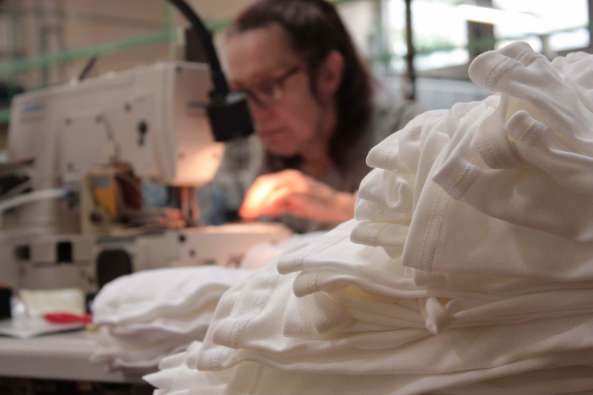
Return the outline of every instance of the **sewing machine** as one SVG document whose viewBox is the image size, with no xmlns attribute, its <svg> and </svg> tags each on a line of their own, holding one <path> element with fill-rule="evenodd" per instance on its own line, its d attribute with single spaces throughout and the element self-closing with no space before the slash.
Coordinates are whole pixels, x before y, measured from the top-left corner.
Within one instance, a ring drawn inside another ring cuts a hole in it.
<svg viewBox="0 0 593 395">
<path fill-rule="evenodd" d="M 223 153 L 223 145 L 215 141 L 210 126 L 207 110 L 211 85 L 208 66 L 193 63 L 167 62 L 19 95 L 12 103 L 8 147 L 9 162 L 24 164 L 20 172 L 27 176 L 31 192 L 13 200 L 13 204 L 0 201 L 1 234 L 0 239 L 0 280 L 16 288 L 56 288 L 75 287 L 93 291 L 117 276 L 139 270 L 172 265 L 205 264 L 236 265 L 243 253 L 254 244 L 281 240 L 289 235 L 289 230 L 278 225 L 261 224 L 150 230 L 130 226 L 130 217 L 142 211 L 141 180 L 155 180 L 162 184 L 179 187 L 187 192 L 206 183 L 213 177 Z M 189 198 L 181 203 L 188 215 L 196 219 L 196 206 Z"/>
</svg>

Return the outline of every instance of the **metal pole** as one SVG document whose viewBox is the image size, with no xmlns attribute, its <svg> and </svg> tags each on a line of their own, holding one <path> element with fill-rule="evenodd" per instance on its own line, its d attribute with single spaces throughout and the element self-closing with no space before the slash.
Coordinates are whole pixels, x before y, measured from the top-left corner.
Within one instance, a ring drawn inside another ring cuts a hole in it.
<svg viewBox="0 0 593 395">
<path fill-rule="evenodd" d="M 588 48 L 589 52 L 593 52 L 593 0 L 588 0 L 587 2 L 588 16 L 588 23 L 587 28 L 589 36 L 589 41 Z"/>
<path fill-rule="evenodd" d="M 413 36 L 413 22 L 411 6 L 412 0 L 405 0 L 405 20 L 406 42 L 407 51 L 406 56 L 406 78 L 408 86 L 404 93 L 404 97 L 409 100 L 416 100 L 416 73 L 414 64 L 415 50 Z"/>
</svg>

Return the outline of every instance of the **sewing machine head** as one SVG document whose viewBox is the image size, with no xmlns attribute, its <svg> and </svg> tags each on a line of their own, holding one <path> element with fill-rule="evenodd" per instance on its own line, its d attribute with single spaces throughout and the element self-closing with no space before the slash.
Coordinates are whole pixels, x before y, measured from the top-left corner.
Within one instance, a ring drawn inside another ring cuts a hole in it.
<svg viewBox="0 0 593 395">
<path fill-rule="evenodd" d="M 217 160 L 222 149 L 214 140 L 205 111 L 211 86 L 207 65 L 189 63 L 167 62 L 106 75 L 96 78 L 24 94 L 17 97 L 12 104 L 8 154 L 10 162 L 34 157 L 33 179 L 36 186 L 45 187 L 58 185 L 60 181 L 77 180 L 92 167 L 118 161 L 128 162 L 140 177 L 153 178 L 170 185 L 198 185 L 209 180 L 217 166 Z"/>
<path fill-rule="evenodd" d="M 0 238 L 0 257 L 4 257 L 0 270 L 9 284 L 19 287 L 48 288 L 75 286 L 91 290 L 119 274 L 162 265 L 172 260 L 201 263 L 233 261 L 253 243 L 284 238 L 288 233 L 280 228 L 219 230 L 194 229 L 188 234 L 165 232 L 158 235 L 124 234 L 113 232 L 119 214 L 127 209 L 141 206 L 140 179 L 149 179 L 165 185 L 184 187 L 200 187 L 213 177 L 223 153 L 223 145 L 215 141 L 217 124 L 223 123 L 222 133 L 225 138 L 245 135 L 244 124 L 239 106 L 232 96 L 211 98 L 212 86 L 208 66 L 190 63 L 167 62 L 19 95 L 12 103 L 9 139 L 9 160 L 14 163 L 24 163 L 31 190 L 48 192 L 66 189 L 74 192 L 75 199 L 57 198 L 33 200 L 11 210 L 3 226 L 6 231 Z M 215 252 L 203 248 L 204 244 L 219 246 Z M 228 106 L 233 110 L 226 120 L 223 115 Z M 221 241 L 213 244 L 212 236 Z"/>
<path fill-rule="evenodd" d="M 75 83 L 20 95 L 12 102 L 8 158 L 12 163 L 32 158 L 33 162 L 28 171 L 34 191 L 65 186 L 83 193 L 86 187 L 99 187 L 103 179 L 107 185 L 114 178 L 127 179 L 130 189 L 137 188 L 136 180 L 127 174 L 133 174 L 141 179 L 155 180 L 162 184 L 177 186 L 200 186 L 211 179 L 218 166 L 223 150 L 222 144 L 215 142 L 206 111 L 212 86 L 208 66 L 200 64 L 175 62 L 167 62 L 133 69 Z M 61 217 L 47 213 L 56 211 L 60 202 L 35 202 L 38 208 L 26 207 L 18 223 L 47 227 L 60 231 L 73 231 L 72 226 L 54 222 Z"/>
</svg>

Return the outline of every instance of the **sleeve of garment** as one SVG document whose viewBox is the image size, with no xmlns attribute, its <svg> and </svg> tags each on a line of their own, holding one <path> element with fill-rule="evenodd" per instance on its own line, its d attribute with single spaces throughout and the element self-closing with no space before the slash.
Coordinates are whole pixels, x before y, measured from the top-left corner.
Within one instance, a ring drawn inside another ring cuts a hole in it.
<svg viewBox="0 0 593 395">
<path fill-rule="evenodd" d="M 485 53 L 475 60 L 470 68 L 470 76 L 477 84 L 502 94 L 501 107 L 452 153 L 433 179 L 453 197 L 461 200 L 489 215 L 514 224 L 540 230 L 562 237 L 583 242 L 593 241 L 593 224 L 590 219 L 593 214 L 593 207 L 590 203 L 593 196 L 593 137 L 591 130 L 593 115 L 591 101 L 588 97 L 589 86 L 593 87 L 593 75 L 574 82 L 574 74 L 552 64 L 542 56 L 533 52 L 526 44 L 518 43 L 501 50 Z M 591 58 L 588 64 L 582 64 L 582 70 L 591 70 Z"/>
<path fill-rule="evenodd" d="M 372 148 L 401 130 L 414 118 L 422 112 L 422 108 L 418 104 L 406 101 L 402 101 L 395 96 L 382 89 L 375 94 L 373 116 L 366 129 L 364 137 L 360 143 L 352 146 L 348 158 L 349 162 L 347 171 L 350 187 L 346 190 L 353 191 L 357 191 L 363 178 L 369 173 L 370 169 L 367 156 Z"/>
<path fill-rule="evenodd" d="M 358 221 L 352 232 L 351 239 L 356 243 L 371 245 L 381 245 L 389 255 L 395 258 L 401 256 L 402 250 L 418 197 L 427 178 L 433 159 L 448 142 L 448 136 L 440 132 L 447 120 L 447 112 L 442 109 L 423 113 L 410 122 L 400 131 L 391 135 L 371 149 L 367 157 L 367 162 L 373 169 L 361 182 L 357 197 L 355 217 Z"/>
</svg>

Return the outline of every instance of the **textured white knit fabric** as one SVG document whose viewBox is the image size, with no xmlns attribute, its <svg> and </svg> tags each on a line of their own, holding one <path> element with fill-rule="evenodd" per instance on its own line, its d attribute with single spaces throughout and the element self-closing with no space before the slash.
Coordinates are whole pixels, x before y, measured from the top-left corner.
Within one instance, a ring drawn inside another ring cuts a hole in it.
<svg viewBox="0 0 593 395">
<path fill-rule="evenodd" d="M 94 300 L 92 307 L 94 321 L 98 324 L 107 324 L 134 323 L 150 321 L 156 318 L 165 317 L 170 314 L 178 318 L 182 313 L 192 317 L 191 310 L 197 310 L 218 298 L 222 292 L 232 285 L 248 276 L 251 272 L 238 270 L 231 270 L 215 266 L 203 266 L 199 267 L 172 268 L 143 271 L 120 277 L 104 286 Z"/>
<path fill-rule="evenodd" d="M 153 369 L 162 357 L 176 350 L 182 349 L 193 341 L 204 337 L 219 298 L 229 287 L 243 280 L 252 273 L 248 271 L 205 266 L 203 267 L 173 268 L 138 272 L 127 276 L 123 276 L 109 283 L 99 292 L 92 305 L 93 321 L 99 328 L 96 347 L 91 357 L 92 361 L 107 364 L 110 369 Z"/>
<path fill-rule="evenodd" d="M 478 56 L 469 69 L 472 80 L 496 93 L 480 102 L 458 104 L 449 110 L 424 113 L 371 150 L 366 161 L 374 168 L 360 184 L 355 217 L 306 245 L 283 254 L 275 265 L 258 271 L 246 281 L 230 288 L 221 298 L 203 343 L 195 343 L 186 351 L 161 361 L 160 371 L 145 378 L 158 388 L 155 394 L 363 394 L 367 395 L 456 394 L 534 394 L 593 393 L 593 374 L 592 224 L 589 205 L 593 184 L 590 174 L 593 149 L 592 56 L 579 54 L 549 62 L 524 44 L 519 43 Z"/>
<path fill-rule="evenodd" d="M 459 122 L 456 128 L 449 128 L 450 141 L 435 160 L 429 176 L 419 195 L 404 253 L 404 264 L 424 271 L 478 273 L 486 273 L 565 281 L 590 280 L 593 274 L 592 212 L 593 182 L 589 176 L 593 166 L 593 151 L 591 127 L 593 120 L 591 92 L 593 76 L 588 70 L 593 66 L 593 58 L 579 54 L 551 63 L 542 56 L 534 53 L 526 44 L 519 43 L 481 55 L 471 64 L 470 75 L 476 83 L 502 93 L 502 97 L 494 111 L 480 113 L 487 116 L 478 121 Z M 458 254 L 461 248 L 466 254 Z"/>
<path fill-rule="evenodd" d="M 155 395 L 201 394 L 216 395 L 246 394 L 269 395 L 324 395 L 333 394 L 356 395 L 496 395 L 507 394 L 544 395 L 563 395 L 588 394 L 593 386 L 593 368 L 587 366 L 563 368 L 538 369 L 539 362 L 523 361 L 486 370 L 472 370 L 444 375 L 359 375 L 309 374 L 283 370 L 266 366 L 255 362 L 245 362 L 229 369 L 218 371 L 201 371 L 189 368 L 185 359 L 186 354 L 182 353 L 167 358 L 161 361 L 159 372 L 145 376 L 145 380 L 161 390 L 155 391 Z M 198 352 L 200 347 L 198 342 L 189 347 L 192 352 Z"/>
</svg>

